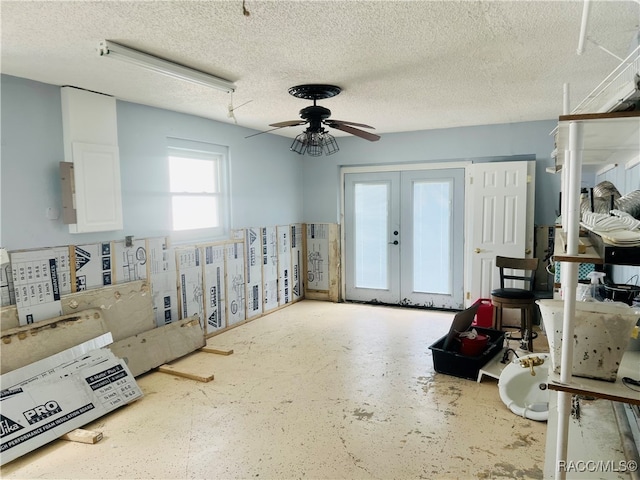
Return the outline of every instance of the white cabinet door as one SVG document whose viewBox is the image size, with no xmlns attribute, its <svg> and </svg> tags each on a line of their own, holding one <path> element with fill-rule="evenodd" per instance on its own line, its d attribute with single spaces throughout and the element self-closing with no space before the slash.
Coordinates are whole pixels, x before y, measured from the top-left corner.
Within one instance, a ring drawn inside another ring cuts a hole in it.
<svg viewBox="0 0 640 480">
<path fill-rule="evenodd" d="M 80 233 L 119 230 L 123 229 L 123 222 L 120 177 L 119 154 L 117 146 L 73 142 L 73 153 L 75 196 L 75 205 L 77 216 L 77 221 L 76 225 L 70 225 L 71 233 Z"/>
</svg>

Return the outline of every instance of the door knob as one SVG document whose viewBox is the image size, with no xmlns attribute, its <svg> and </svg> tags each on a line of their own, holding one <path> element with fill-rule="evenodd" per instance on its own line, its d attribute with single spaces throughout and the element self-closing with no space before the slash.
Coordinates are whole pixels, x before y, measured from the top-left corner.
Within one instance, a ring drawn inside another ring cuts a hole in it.
<svg viewBox="0 0 640 480">
<path fill-rule="evenodd" d="M 397 230 L 392 233 L 397 236 L 399 233 Z"/>
<path fill-rule="evenodd" d="M 393 242 L 389 242 L 389 244 L 397 245 L 399 244 L 398 240 L 394 240 Z"/>
<path fill-rule="evenodd" d="M 525 254 L 529 255 L 530 253 L 531 255 L 531 249 L 528 248 L 525 250 Z"/>
<path fill-rule="evenodd" d="M 476 248 L 475 251 L 475 253 L 481 253 L 481 249 L 480 248 Z"/>
</svg>

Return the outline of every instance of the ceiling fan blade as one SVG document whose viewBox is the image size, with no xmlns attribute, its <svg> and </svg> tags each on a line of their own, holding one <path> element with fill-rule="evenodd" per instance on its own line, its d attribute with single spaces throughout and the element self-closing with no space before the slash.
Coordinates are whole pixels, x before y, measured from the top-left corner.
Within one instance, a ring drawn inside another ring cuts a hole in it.
<svg viewBox="0 0 640 480">
<path fill-rule="evenodd" d="M 339 123 L 328 122 L 327 125 L 331 127 L 351 134 L 370 141 L 378 141 L 380 138 L 380 136 L 358 129 L 350 126 Z"/>
<path fill-rule="evenodd" d="M 263 131 L 244 137 L 245 139 L 248 138 L 249 138 L 266 133 L 276 130 L 277 130 L 285 127 L 277 127 L 272 129 L 264 131 Z"/>
<path fill-rule="evenodd" d="M 337 120 L 332 119 L 325 122 L 329 125 L 333 123 L 347 125 L 364 128 L 375 129 L 374 127 L 364 124 L 347 121 Z"/>
<path fill-rule="evenodd" d="M 302 125 L 308 122 L 305 120 L 290 120 L 292 121 L 287 121 L 279 122 L 272 124 L 268 125 L 270 126 L 280 128 L 283 127 Z"/>
</svg>

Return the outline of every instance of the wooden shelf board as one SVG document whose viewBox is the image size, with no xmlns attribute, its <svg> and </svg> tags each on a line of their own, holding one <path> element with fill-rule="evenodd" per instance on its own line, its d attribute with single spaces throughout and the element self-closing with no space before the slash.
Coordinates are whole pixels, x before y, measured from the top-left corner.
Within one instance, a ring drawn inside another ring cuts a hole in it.
<svg viewBox="0 0 640 480">
<path fill-rule="evenodd" d="M 640 129 L 640 111 L 595 114 L 565 115 L 559 117 L 558 129 L 556 139 L 557 155 L 556 164 L 561 165 L 565 163 L 564 155 L 569 146 L 569 124 L 579 121 L 583 126 L 582 164 L 588 164 L 625 163 L 629 160 L 636 157 L 640 154 L 640 138 L 637 133 Z"/>
<path fill-rule="evenodd" d="M 634 110 L 635 111 L 621 112 L 609 112 L 597 113 L 575 114 L 559 115 L 559 122 L 580 121 L 617 120 L 626 120 L 636 118 L 640 118 L 640 111 Z"/>
<path fill-rule="evenodd" d="M 584 254 L 571 255 L 565 254 L 565 243 L 559 230 L 557 233 L 554 240 L 554 250 L 553 257 L 554 261 L 561 262 L 582 263 L 603 264 L 603 261 L 592 245 L 587 246 Z"/>
</svg>

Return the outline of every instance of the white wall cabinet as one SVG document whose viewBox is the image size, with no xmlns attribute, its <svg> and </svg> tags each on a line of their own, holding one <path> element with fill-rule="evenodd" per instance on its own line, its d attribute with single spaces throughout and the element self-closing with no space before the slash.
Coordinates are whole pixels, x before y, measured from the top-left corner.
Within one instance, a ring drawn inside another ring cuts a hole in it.
<svg viewBox="0 0 640 480">
<path fill-rule="evenodd" d="M 119 153 L 117 146 L 80 143 L 75 141 L 72 148 L 74 169 L 75 191 L 76 224 L 70 226 L 72 233 L 80 233 L 119 230 L 123 228 L 123 222 L 120 179 Z"/>
<path fill-rule="evenodd" d="M 65 161 L 73 164 L 73 182 L 63 183 L 63 188 L 72 188 L 73 207 L 75 211 L 75 223 L 68 224 L 70 233 L 84 233 L 119 230 L 123 229 L 123 221 L 120 168 L 117 132 L 116 101 L 113 97 L 72 87 L 61 87 L 61 94 Z"/>
</svg>

